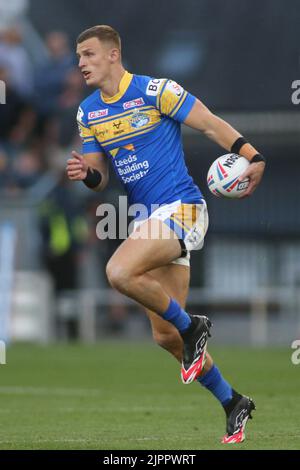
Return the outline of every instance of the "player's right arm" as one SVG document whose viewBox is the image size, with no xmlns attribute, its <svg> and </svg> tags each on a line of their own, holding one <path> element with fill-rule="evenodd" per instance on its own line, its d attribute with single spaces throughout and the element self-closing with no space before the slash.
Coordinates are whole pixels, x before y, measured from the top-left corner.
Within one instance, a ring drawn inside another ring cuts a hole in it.
<svg viewBox="0 0 300 470">
<path fill-rule="evenodd" d="M 67 165 L 66 169 L 69 179 L 75 181 L 83 181 L 87 178 L 87 174 L 89 169 L 93 173 L 94 170 L 98 171 L 101 176 L 101 180 L 100 184 L 92 188 L 95 191 L 102 191 L 107 185 L 109 178 L 108 162 L 105 154 L 98 152 L 89 153 L 82 155 L 75 151 L 72 151 L 72 158 L 67 161 Z"/>
<path fill-rule="evenodd" d="M 172 80 L 162 79 L 153 79 L 149 81 L 145 94 L 156 99 L 156 104 L 161 113 L 179 122 L 201 131 L 209 138 L 217 143 L 229 152 L 237 153 L 242 156 L 248 159 L 251 163 L 247 169 L 240 177 L 241 181 L 249 176 L 250 184 L 242 197 L 248 196 L 253 193 L 260 181 L 264 172 L 265 164 L 264 159 L 255 148 L 246 141 L 237 130 L 234 129 L 231 125 L 214 114 L 199 100 L 185 90 L 178 84 Z"/>
<path fill-rule="evenodd" d="M 91 189 L 98 192 L 103 190 L 106 186 L 109 180 L 108 159 L 103 150 L 89 126 L 88 118 L 87 117 L 88 113 L 80 105 L 77 115 L 77 122 L 80 136 L 82 140 L 82 154 L 75 151 L 72 152 L 72 158 L 68 160 L 66 169 L 69 180 L 82 181 Z"/>
</svg>

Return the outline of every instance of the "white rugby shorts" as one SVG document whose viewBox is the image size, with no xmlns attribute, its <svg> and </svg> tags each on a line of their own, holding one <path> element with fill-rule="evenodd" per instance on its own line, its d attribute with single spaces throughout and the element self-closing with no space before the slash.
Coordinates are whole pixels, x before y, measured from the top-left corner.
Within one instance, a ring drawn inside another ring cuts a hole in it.
<svg viewBox="0 0 300 470">
<path fill-rule="evenodd" d="M 202 199 L 202 203 L 196 204 L 182 203 L 180 199 L 172 203 L 161 206 L 152 213 L 148 220 L 154 218 L 163 221 L 172 231 L 176 233 L 177 237 L 183 241 L 187 251 L 186 256 L 181 256 L 172 262 L 172 264 L 176 264 L 190 266 L 190 251 L 203 249 L 204 240 L 209 224 L 209 220 L 206 202 Z M 137 230 L 147 219 L 135 221 L 133 231 Z"/>
</svg>

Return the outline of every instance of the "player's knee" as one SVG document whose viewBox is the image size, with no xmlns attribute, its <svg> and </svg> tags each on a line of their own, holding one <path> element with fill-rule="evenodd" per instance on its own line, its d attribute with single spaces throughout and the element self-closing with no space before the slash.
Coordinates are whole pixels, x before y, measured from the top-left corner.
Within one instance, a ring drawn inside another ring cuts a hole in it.
<svg viewBox="0 0 300 470">
<path fill-rule="evenodd" d="M 109 261 L 106 267 L 106 274 L 109 282 L 112 287 L 125 294 L 128 290 L 130 282 L 130 274 L 127 268 L 121 264 L 113 262 L 114 261 Z"/>
</svg>

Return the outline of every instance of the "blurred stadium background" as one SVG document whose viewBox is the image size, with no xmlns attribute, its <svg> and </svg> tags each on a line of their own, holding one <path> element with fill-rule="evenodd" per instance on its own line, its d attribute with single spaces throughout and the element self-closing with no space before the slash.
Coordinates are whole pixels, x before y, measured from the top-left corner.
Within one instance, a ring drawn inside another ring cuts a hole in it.
<svg viewBox="0 0 300 470">
<path fill-rule="evenodd" d="M 150 328 L 144 315 L 137 306 L 109 289 L 105 276 L 105 264 L 118 245 L 118 240 L 99 241 L 96 237 L 96 207 L 103 202 L 117 202 L 122 190 L 112 174 L 109 188 L 102 194 L 94 194 L 82 185 L 68 182 L 63 169 L 72 149 L 81 149 L 75 120 L 78 104 L 88 92 L 77 69 L 73 43 L 80 31 L 94 24 L 110 24 L 119 31 L 123 40 L 123 56 L 127 70 L 140 74 L 172 77 L 237 128 L 269 159 L 262 183 L 250 200 L 230 201 L 215 199 L 206 187 L 206 173 L 212 161 L 224 152 L 198 133 L 183 128 L 187 161 L 191 174 L 206 195 L 210 217 L 210 226 L 204 250 L 193 255 L 191 289 L 188 304 L 189 311 L 207 312 L 215 323 L 213 343 L 219 347 L 229 345 L 244 348 L 284 348 L 288 365 L 292 341 L 300 337 L 300 268 L 299 157 L 300 131 L 299 106 L 292 103 L 292 82 L 300 78 L 300 60 L 299 39 L 300 4 L 295 0 L 285 3 L 280 0 L 195 0 L 151 1 L 53 0 L 49 2 L 37 0 L 0 0 L 0 79 L 6 83 L 6 105 L 0 105 L 0 187 L 1 197 L 0 220 L 0 339 L 13 345 L 19 342 L 49 344 L 61 342 L 99 343 L 110 338 L 126 341 L 151 339 Z"/>
</svg>

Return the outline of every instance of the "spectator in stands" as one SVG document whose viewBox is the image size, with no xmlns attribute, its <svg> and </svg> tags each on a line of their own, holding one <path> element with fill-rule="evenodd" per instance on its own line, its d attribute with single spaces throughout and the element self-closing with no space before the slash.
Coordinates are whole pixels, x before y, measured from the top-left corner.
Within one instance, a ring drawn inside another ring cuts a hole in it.
<svg viewBox="0 0 300 470">
<path fill-rule="evenodd" d="M 83 94 L 84 86 L 81 72 L 76 68 L 72 68 L 67 74 L 65 78 L 64 88 L 59 98 L 59 113 L 57 117 L 58 118 L 59 134 L 59 144 L 65 147 L 71 145 L 74 137 L 78 135 L 78 129 L 76 123 L 73 122 L 78 109 L 78 102 L 83 99 Z"/>
<path fill-rule="evenodd" d="M 74 54 L 71 52 L 67 36 L 64 32 L 52 31 L 46 37 L 46 43 L 49 54 L 48 59 L 36 70 L 35 74 L 36 104 L 42 116 L 47 117 L 56 112 L 59 105 L 59 98 L 63 90 L 68 73 L 73 69 L 76 62 Z"/>
<path fill-rule="evenodd" d="M 40 210 L 40 225 L 43 241 L 42 251 L 41 255 L 43 262 L 53 279 L 56 292 L 67 289 L 75 289 L 78 285 L 78 256 L 87 238 L 87 226 L 84 218 L 79 212 L 79 205 L 68 188 L 69 184 L 64 175 L 62 175 L 61 181 L 43 203 Z"/>
<path fill-rule="evenodd" d="M 14 139 L 13 135 L 21 122 L 28 131 L 28 113 L 31 108 L 20 94 L 16 90 L 13 86 L 8 68 L 0 62 L 0 78 L 6 85 L 6 104 L 1 106 L 0 107 L 0 145 L 6 143 L 10 140 Z M 31 122 L 30 129 L 32 129 L 32 119 Z M 27 116 L 26 120 L 24 117 L 25 113 Z"/>
<path fill-rule="evenodd" d="M 16 27 L 10 27 L 10 28 L 0 33 L 0 63 L 6 68 L 12 88 L 16 93 L 24 99 L 29 100 L 32 98 L 33 92 L 33 73 L 30 59 L 26 50 L 22 42 L 22 36 L 20 30 Z"/>
</svg>

